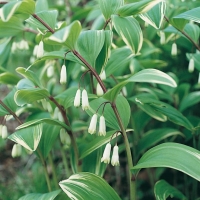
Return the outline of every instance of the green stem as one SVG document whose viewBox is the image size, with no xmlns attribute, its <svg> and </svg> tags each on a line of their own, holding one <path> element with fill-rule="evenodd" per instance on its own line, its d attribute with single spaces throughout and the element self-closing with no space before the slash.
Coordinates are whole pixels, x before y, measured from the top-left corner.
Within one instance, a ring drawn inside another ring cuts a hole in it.
<svg viewBox="0 0 200 200">
<path fill-rule="evenodd" d="M 54 183 L 56 189 L 59 189 L 57 176 L 56 175 L 54 162 L 53 161 L 51 151 L 48 156 L 49 162 L 51 166 L 52 172 Z"/>
<path fill-rule="evenodd" d="M 44 159 L 43 158 L 43 157 L 39 149 L 37 149 L 37 152 L 41 161 L 44 171 L 47 184 L 48 188 L 48 191 L 51 192 L 52 191 L 50 183 L 50 179 L 48 173 L 46 164 Z"/>
<path fill-rule="evenodd" d="M 63 162 L 64 167 L 66 172 L 67 177 L 70 177 L 71 174 L 68 166 L 68 162 L 65 155 L 65 151 L 62 144 L 61 143 L 60 141 L 60 146 L 61 148 L 60 149 Z"/>
</svg>

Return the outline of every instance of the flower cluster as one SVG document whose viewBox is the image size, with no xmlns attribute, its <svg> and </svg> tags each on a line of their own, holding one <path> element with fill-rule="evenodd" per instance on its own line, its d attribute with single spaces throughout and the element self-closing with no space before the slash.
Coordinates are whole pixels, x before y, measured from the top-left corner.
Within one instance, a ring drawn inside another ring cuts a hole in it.
<svg viewBox="0 0 200 200">
<path fill-rule="evenodd" d="M 101 157 L 101 162 L 103 162 L 109 164 L 110 162 L 111 145 L 110 143 L 109 143 L 108 143 L 105 148 L 103 155 L 102 159 Z M 119 160 L 118 147 L 116 144 L 113 149 L 113 154 L 111 160 L 111 164 L 114 166 L 118 166 L 119 164 Z"/>
<path fill-rule="evenodd" d="M 96 133 L 97 118 L 97 114 L 94 114 L 91 119 L 91 120 L 88 130 L 89 133 L 92 134 Z M 103 115 L 100 117 L 99 126 L 99 130 L 98 135 L 101 136 L 105 136 L 106 134 L 106 130 L 105 119 Z"/>
<path fill-rule="evenodd" d="M 82 101 L 82 109 L 85 110 L 89 109 L 89 104 L 87 91 L 84 89 L 82 92 L 82 99 L 81 96 L 81 91 L 82 90 L 78 89 L 75 96 L 74 101 L 74 105 L 75 107 L 79 107 L 81 104 L 81 99 Z"/>
</svg>

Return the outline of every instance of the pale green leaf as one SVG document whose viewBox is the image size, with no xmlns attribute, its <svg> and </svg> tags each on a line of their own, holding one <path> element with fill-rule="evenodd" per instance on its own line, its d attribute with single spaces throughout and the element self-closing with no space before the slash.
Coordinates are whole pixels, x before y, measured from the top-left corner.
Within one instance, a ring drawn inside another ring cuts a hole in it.
<svg viewBox="0 0 200 200">
<path fill-rule="evenodd" d="M 133 54 L 138 54 L 142 46 L 143 40 L 143 36 L 142 31 L 138 22 L 135 18 L 131 17 L 120 17 L 116 15 L 114 15 L 113 14 L 112 19 L 114 26 L 115 29 L 125 43 L 131 50 Z"/>
<path fill-rule="evenodd" d="M 42 135 L 42 125 L 40 124 L 35 126 L 24 128 L 26 129 L 18 130 L 9 136 L 8 139 L 9 139 L 19 144 L 30 151 L 35 151 L 37 148 L 40 141 L 40 139 Z"/>
<path fill-rule="evenodd" d="M 82 172 L 77 174 L 72 175 L 69 179 L 61 181 L 59 184 L 63 191 L 67 194 L 70 199 L 77 200 L 92 200 L 96 199 L 101 200 L 120 200 L 120 198 L 111 186 L 102 178 L 94 174 L 86 172 Z"/>
<path fill-rule="evenodd" d="M 143 0 L 138 2 L 127 4 L 125 5 L 120 7 L 117 12 L 120 16 L 128 16 L 144 13 L 151 9 L 153 7 L 158 3 L 164 0 Z"/>
<path fill-rule="evenodd" d="M 5 84 L 16 85 L 20 79 L 19 77 L 12 73 L 8 72 L 3 72 L 5 73 L 0 73 L 0 83 Z"/>
<path fill-rule="evenodd" d="M 155 193 L 156 200 L 167 200 L 168 198 L 169 197 L 174 198 L 174 197 L 179 199 L 182 200 L 186 200 L 187 198 L 178 190 L 174 187 L 172 186 L 164 180 L 161 180 L 157 182 L 156 183 L 154 187 L 154 195 Z"/>
<path fill-rule="evenodd" d="M 198 42 L 200 35 L 200 30 L 199 26 L 196 25 L 191 23 L 189 23 L 187 24 L 186 25 L 184 28 L 184 31 L 196 42 L 194 43 L 198 43 Z"/>
<path fill-rule="evenodd" d="M 30 104 L 36 102 L 34 101 L 40 100 L 46 98 L 48 98 L 49 94 L 47 90 L 46 89 L 36 88 L 28 88 L 30 89 L 26 89 L 18 90 L 15 94 L 14 99 L 16 103 L 18 106 L 22 106 L 26 104 Z"/>
<path fill-rule="evenodd" d="M 118 9 L 119 8 L 124 4 L 124 0 L 108 0 L 110 1 L 106 0 L 98 0 L 99 5 L 102 12 L 106 20 L 107 20 L 112 16 L 110 15 L 115 14 Z"/>
<path fill-rule="evenodd" d="M 24 196 L 18 199 L 21 200 L 54 200 L 61 191 L 62 190 L 57 190 L 55 191 L 43 194 L 39 193 L 31 193 Z"/>
<path fill-rule="evenodd" d="M 136 165 L 132 168 L 132 171 L 137 173 L 140 169 L 144 168 L 159 167 L 166 167 L 175 169 L 184 173 L 190 176 L 199 181 L 200 181 L 200 151 L 197 150 L 193 148 L 182 144 L 174 143 L 164 143 L 152 148 L 145 153 L 140 159 Z"/>
</svg>

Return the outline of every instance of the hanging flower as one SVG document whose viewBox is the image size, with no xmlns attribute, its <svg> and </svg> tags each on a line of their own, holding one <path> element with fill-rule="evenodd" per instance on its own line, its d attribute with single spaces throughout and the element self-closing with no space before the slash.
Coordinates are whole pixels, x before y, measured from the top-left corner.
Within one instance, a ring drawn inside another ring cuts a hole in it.
<svg viewBox="0 0 200 200">
<path fill-rule="evenodd" d="M 2 131 L 1 136 L 2 134 L 2 139 L 6 139 L 8 135 L 7 128 L 4 124 L 2 127 Z"/>
<path fill-rule="evenodd" d="M 96 132 L 97 118 L 97 114 L 94 114 L 91 119 L 91 121 L 88 129 L 88 133 L 93 134 Z"/>
<path fill-rule="evenodd" d="M 188 70 L 191 74 L 194 70 L 194 59 L 192 57 L 189 61 Z"/>
<path fill-rule="evenodd" d="M 177 54 L 177 46 L 175 42 L 172 44 L 171 54 L 172 56 L 176 56 Z"/>
<path fill-rule="evenodd" d="M 63 127 L 60 131 L 60 139 L 62 143 L 62 144 L 67 145 L 69 146 L 71 142 L 70 136 L 69 135 L 65 130 Z"/>
<path fill-rule="evenodd" d="M 118 147 L 116 144 L 113 149 L 113 153 L 111 161 L 111 164 L 114 166 L 118 166 L 119 164 L 119 160 Z"/>
<path fill-rule="evenodd" d="M 161 45 L 165 44 L 165 33 L 162 31 L 160 31 L 160 43 Z"/>
<path fill-rule="evenodd" d="M 50 65 L 47 69 L 47 77 L 49 77 L 49 78 L 53 76 L 54 74 L 54 69 L 53 65 Z"/>
<path fill-rule="evenodd" d="M 61 69 L 60 76 L 60 82 L 61 84 L 65 84 L 67 81 L 67 75 L 66 66 L 64 65 L 63 64 Z"/>
<path fill-rule="evenodd" d="M 106 74 L 104 69 L 99 76 L 100 76 L 101 80 L 105 80 L 106 78 Z"/>
<path fill-rule="evenodd" d="M 59 110 L 57 106 L 54 110 L 53 117 L 53 119 L 58 119 L 58 116 Z"/>
<path fill-rule="evenodd" d="M 3 125 L 0 125 L 0 136 L 2 136 L 2 129 Z"/>
<path fill-rule="evenodd" d="M 44 52 L 44 46 L 43 41 L 40 41 L 39 45 L 37 49 L 37 58 L 41 58 L 43 56 Z"/>
<path fill-rule="evenodd" d="M 112 144 L 108 143 L 105 148 L 103 155 L 102 159 L 101 157 L 101 162 L 103 162 L 109 164 L 110 162 L 110 157 L 111 145 Z"/>
<path fill-rule="evenodd" d="M 199 85 L 200 83 L 200 74 L 199 72 L 198 83 Z"/>
<path fill-rule="evenodd" d="M 96 91 L 97 95 L 98 96 L 102 96 L 104 93 L 99 83 L 97 83 Z"/>
<path fill-rule="evenodd" d="M 80 105 L 80 101 L 81 99 L 80 94 L 81 96 L 81 91 L 82 90 L 78 89 L 75 96 L 74 101 L 74 107 L 79 107 Z"/>
<path fill-rule="evenodd" d="M 106 130 L 105 119 L 103 115 L 100 117 L 99 128 L 99 130 L 98 135 L 101 136 L 105 136 L 106 134 Z"/>
<path fill-rule="evenodd" d="M 83 110 L 87 110 L 89 107 L 89 105 L 87 91 L 85 89 L 82 91 L 82 108 Z"/>
<path fill-rule="evenodd" d="M 22 148 L 20 144 L 14 144 L 14 146 L 13 146 L 11 154 L 13 158 L 21 156 Z"/>
</svg>

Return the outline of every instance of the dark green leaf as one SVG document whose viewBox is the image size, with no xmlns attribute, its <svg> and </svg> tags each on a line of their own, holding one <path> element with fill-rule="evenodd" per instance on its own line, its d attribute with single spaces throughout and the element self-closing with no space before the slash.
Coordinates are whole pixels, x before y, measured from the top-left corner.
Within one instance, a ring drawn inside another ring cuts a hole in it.
<svg viewBox="0 0 200 200">
<path fill-rule="evenodd" d="M 95 200 L 93 199 L 103 200 L 107 199 L 112 200 L 120 200 L 120 198 L 111 186 L 102 178 L 94 174 L 85 172 L 80 173 L 72 175 L 69 179 L 60 182 L 59 184 L 63 191 L 67 194 L 70 199 L 86 200 Z"/>
</svg>

